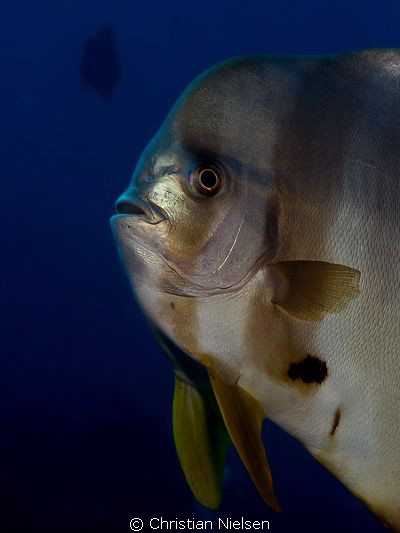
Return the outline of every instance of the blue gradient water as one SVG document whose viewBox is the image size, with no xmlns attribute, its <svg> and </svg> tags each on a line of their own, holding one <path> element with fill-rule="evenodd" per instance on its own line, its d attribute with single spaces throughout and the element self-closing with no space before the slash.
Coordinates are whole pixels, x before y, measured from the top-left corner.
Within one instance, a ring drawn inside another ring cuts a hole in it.
<svg viewBox="0 0 400 533">
<path fill-rule="evenodd" d="M 265 507 L 232 449 L 228 457 L 223 505 L 215 515 L 193 501 L 176 458 L 171 429 L 172 370 L 155 343 L 131 295 L 113 243 L 108 220 L 113 211 L 113 203 L 128 182 L 138 156 L 182 90 L 200 71 L 227 57 L 245 54 L 324 54 L 369 47 L 400 46 L 400 4 L 395 1 L 314 1 L 178 2 L 134 2 L 126 0 L 1 1 L 0 7 L 0 242 L 1 246 L 0 475 L 0 532 L 128 532 L 130 518 L 207 519 L 222 517 L 269 520 L 271 532 L 385 531 L 376 518 L 298 444 L 271 423 L 265 423 L 265 438 L 277 492 L 285 513 L 279 516 Z M 104 23 L 114 26 L 123 75 L 110 104 L 94 92 L 81 93 L 79 74 L 80 54 L 85 40 Z"/>
</svg>

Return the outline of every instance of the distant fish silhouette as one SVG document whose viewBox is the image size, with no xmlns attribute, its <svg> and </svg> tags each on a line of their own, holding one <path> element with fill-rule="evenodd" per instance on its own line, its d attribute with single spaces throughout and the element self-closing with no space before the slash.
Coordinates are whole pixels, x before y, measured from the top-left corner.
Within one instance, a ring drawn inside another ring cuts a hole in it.
<svg viewBox="0 0 400 533">
<path fill-rule="evenodd" d="M 116 85 L 119 79 L 120 69 L 115 43 L 114 31 L 108 24 L 98 30 L 94 35 L 87 40 L 83 49 L 80 67 L 80 71 L 83 90 L 87 87 L 91 87 L 98 91 L 101 96 L 106 100 L 110 100 Z"/>
</svg>

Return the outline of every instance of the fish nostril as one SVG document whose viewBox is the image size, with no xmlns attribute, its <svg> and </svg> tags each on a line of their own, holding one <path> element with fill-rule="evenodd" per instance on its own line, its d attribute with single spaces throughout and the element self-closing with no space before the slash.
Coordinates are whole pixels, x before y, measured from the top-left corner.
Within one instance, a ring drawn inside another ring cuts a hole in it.
<svg viewBox="0 0 400 533">
<path fill-rule="evenodd" d="M 132 202 L 122 201 L 121 202 L 117 202 L 116 206 L 116 210 L 118 214 L 144 215 L 146 214 L 143 208 L 142 208 L 137 204 Z"/>
</svg>

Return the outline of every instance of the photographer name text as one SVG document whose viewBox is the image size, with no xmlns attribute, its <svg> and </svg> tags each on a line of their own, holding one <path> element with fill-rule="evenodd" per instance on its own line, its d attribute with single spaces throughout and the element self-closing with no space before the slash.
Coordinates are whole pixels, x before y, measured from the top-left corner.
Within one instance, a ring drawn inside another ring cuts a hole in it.
<svg viewBox="0 0 400 533">
<path fill-rule="evenodd" d="M 260 521 L 251 521 L 243 518 L 235 520 L 230 518 L 219 518 L 218 521 L 189 519 L 183 520 L 168 520 L 161 517 L 159 518 L 155 517 L 150 519 L 148 523 L 150 529 L 155 530 L 212 530 L 214 529 L 223 531 L 236 530 L 269 530 L 269 521 L 264 520 Z M 145 525 L 141 519 L 136 518 L 131 520 L 130 525 L 130 529 L 134 531 L 141 531 Z"/>
</svg>

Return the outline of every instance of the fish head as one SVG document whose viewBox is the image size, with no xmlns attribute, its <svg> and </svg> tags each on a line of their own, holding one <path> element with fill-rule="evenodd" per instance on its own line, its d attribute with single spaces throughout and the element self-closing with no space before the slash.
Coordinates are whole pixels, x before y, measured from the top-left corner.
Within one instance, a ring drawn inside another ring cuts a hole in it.
<svg viewBox="0 0 400 533">
<path fill-rule="evenodd" d="M 270 176 L 257 159 L 259 148 L 256 135 L 251 141 L 247 138 L 249 125 L 256 120 L 247 114 L 246 101 L 241 91 L 231 92 L 230 77 L 226 75 L 227 69 L 233 76 L 236 70 L 225 64 L 200 77 L 184 92 L 161 127 L 140 158 L 128 188 L 116 202 L 117 215 L 111 220 L 122 257 L 134 286 L 158 282 L 160 290 L 188 296 L 199 296 L 232 289 L 242 282 L 262 258 L 273 259 L 277 249 L 277 221 L 279 214 L 278 202 L 272 188 Z M 258 126 L 253 124 L 254 132 Z"/>
<path fill-rule="evenodd" d="M 259 94 L 255 78 L 259 75 L 256 64 L 249 69 L 249 60 L 218 65 L 199 78 L 185 91 L 139 159 L 129 186 L 116 202 L 116 214 L 111 221 L 120 254 L 138 301 L 157 331 L 160 343 L 175 368 L 176 380 L 173 409 L 174 435 L 177 453 L 189 484 L 196 498 L 209 508 L 217 509 L 221 498 L 224 458 L 232 438 L 264 500 L 275 509 L 279 508 L 261 438 L 263 410 L 250 395 L 219 380 L 221 375 L 231 385 L 237 380 L 237 365 L 225 364 L 226 350 L 230 348 L 230 330 L 238 325 L 229 320 L 219 326 L 220 308 L 214 309 L 213 299 L 224 299 L 243 288 L 262 263 L 272 261 L 278 252 L 278 226 L 280 211 L 276 183 L 265 164 L 269 159 L 264 137 L 260 132 L 268 123 L 254 113 L 254 102 Z M 201 346 L 197 307 L 214 322 L 204 336 L 214 338 L 214 330 L 226 331 L 225 342 L 220 343 L 217 335 L 209 351 Z M 254 418 L 254 424 L 246 431 L 230 423 L 230 410 L 220 398 L 229 397 L 228 403 L 243 407 L 242 420 Z M 239 87 L 233 83 L 240 70 L 246 83 Z M 211 307 L 202 307 L 203 300 L 211 301 Z"/>
</svg>

